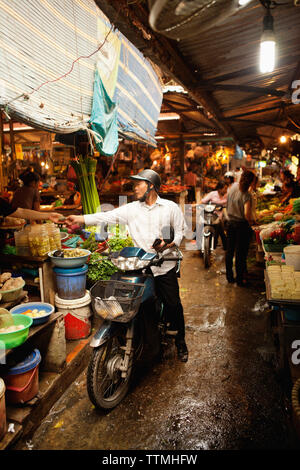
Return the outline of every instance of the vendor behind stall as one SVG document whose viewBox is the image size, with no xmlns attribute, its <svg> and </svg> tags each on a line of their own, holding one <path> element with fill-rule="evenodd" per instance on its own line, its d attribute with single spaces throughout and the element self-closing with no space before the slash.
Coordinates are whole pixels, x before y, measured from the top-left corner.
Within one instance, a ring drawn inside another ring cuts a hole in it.
<svg viewBox="0 0 300 470">
<path fill-rule="evenodd" d="M 2 219 L 9 216 L 10 217 L 25 219 L 30 220 L 50 220 L 53 222 L 58 223 L 62 216 L 58 213 L 53 212 L 49 213 L 45 213 L 27 209 L 21 208 L 15 208 L 4 199 L 0 197 L 0 225 Z"/>
<path fill-rule="evenodd" d="M 39 185 L 40 177 L 36 172 L 28 171 L 19 178 L 23 181 L 23 186 L 15 191 L 12 201 L 12 205 L 15 209 L 19 208 L 23 208 L 32 210 L 39 211 L 40 207 L 40 195 L 38 189 Z"/>
<path fill-rule="evenodd" d="M 294 178 L 293 174 L 288 170 L 281 170 L 280 174 L 280 178 L 283 184 L 282 185 L 282 196 L 281 203 L 283 204 L 288 203 L 289 199 L 292 199 L 300 197 L 300 188 L 299 184 Z"/>
</svg>

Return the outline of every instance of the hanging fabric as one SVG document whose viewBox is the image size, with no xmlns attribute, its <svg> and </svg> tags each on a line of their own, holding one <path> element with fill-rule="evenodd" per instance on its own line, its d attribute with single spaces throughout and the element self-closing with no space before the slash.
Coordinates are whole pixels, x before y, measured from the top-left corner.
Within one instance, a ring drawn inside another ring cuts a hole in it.
<svg viewBox="0 0 300 470">
<path fill-rule="evenodd" d="M 95 146 L 100 153 L 106 156 L 111 156 L 116 153 L 118 146 L 118 134 L 117 111 L 117 106 L 110 98 L 105 89 L 97 69 L 95 75 L 93 100 L 92 111 L 90 121 L 91 127 L 93 131 L 93 135 L 95 142 Z"/>
</svg>

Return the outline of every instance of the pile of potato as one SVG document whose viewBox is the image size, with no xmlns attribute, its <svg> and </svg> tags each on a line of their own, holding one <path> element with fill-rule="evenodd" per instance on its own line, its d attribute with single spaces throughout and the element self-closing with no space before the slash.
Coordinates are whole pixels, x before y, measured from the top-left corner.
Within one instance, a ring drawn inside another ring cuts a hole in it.
<svg viewBox="0 0 300 470">
<path fill-rule="evenodd" d="M 21 287 L 24 283 L 24 281 L 22 277 L 18 277 L 14 278 L 12 277 L 11 273 L 7 272 L 0 274 L 0 292 L 2 291 L 6 291 Z"/>
</svg>

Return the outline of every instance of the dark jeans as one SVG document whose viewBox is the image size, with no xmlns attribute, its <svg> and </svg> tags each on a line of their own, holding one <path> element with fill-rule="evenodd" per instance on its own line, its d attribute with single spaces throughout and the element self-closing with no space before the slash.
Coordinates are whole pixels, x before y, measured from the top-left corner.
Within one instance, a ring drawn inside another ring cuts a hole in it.
<svg viewBox="0 0 300 470">
<path fill-rule="evenodd" d="M 214 248 L 216 248 L 218 243 L 218 240 L 219 236 L 220 236 L 224 250 L 228 249 L 227 248 L 227 239 L 224 230 L 224 225 L 222 221 L 219 222 L 219 223 L 215 225 L 215 240 L 214 244 L 215 244 Z"/>
<path fill-rule="evenodd" d="M 251 229 L 247 221 L 229 221 L 227 228 L 227 239 L 226 262 L 226 276 L 228 281 L 232 281 L 234 277 L 233 272 L 233 258 L 235 254 L 236 275 L 236 279 L 238 283 L 242 283 L 247 267 L 247 258 L 248 252 L 251 236 Z"/>
<path fill-rule="evenodd" d="M 177 343 L 184 340 L 185 336 L 185 325 L 184 320 L 183 309 L 180 298 L 179 289 L 178 279 L 175 267 L 164 275 L 154 277 L 155 283 L 155 287 L 157 295 L 162 301 L 164 305 L 164 311 L 165 317 L 167 322 L 170 322 L 172 330 L 178 331 L 175 341 Z"/>
</svg>

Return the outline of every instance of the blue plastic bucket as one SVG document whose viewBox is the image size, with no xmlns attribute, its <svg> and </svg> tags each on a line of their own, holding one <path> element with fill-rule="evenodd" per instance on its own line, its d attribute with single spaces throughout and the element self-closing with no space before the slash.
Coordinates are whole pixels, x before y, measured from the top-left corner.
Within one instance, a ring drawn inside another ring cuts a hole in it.
<svg viewBox="0 0 300 470">
<path fill-rule="evenodd" d="M 54 268 L 53 270 L 56 275 L 57 292 L 59 297 L 66 300 L 72 300 L 84 297 L 86 293 L 86 274 L 88 270 L 88 265 L 83 266 L 78 268 L 69 269 L 59 268 Z"/>
</svg>

